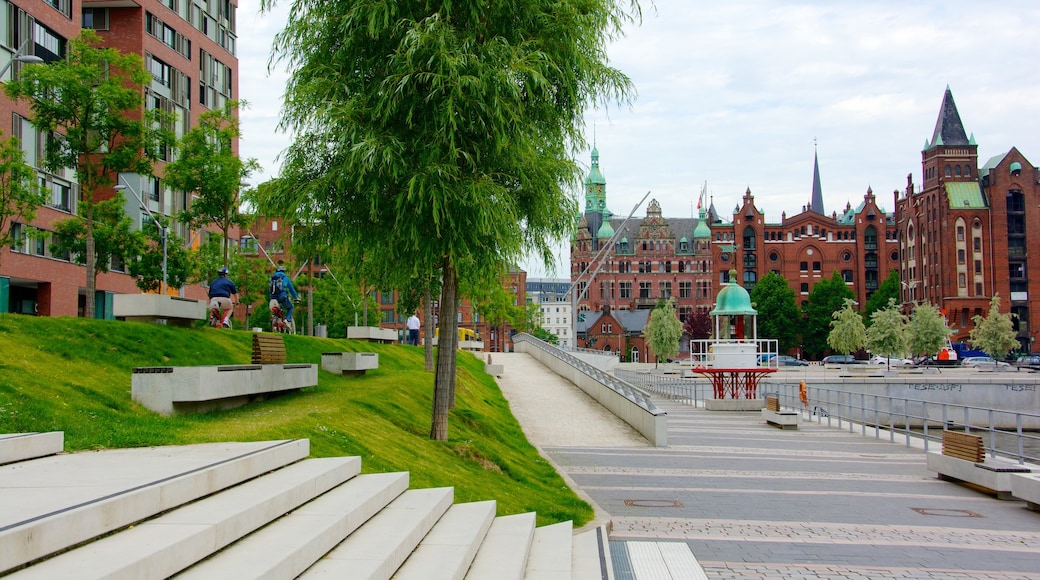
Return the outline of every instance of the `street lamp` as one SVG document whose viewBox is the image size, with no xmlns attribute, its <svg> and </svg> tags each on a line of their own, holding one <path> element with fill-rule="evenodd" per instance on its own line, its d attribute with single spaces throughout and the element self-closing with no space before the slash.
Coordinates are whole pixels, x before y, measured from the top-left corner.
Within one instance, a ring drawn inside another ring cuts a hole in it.
<svg viewBox="0 0 1040 580">
<path fill-rule="evenodd" d="M 0 80 L 6 74 L 16 61 L 24 63 L 41 64 L 45 62 L 41 57 L 34 55 L 30 55 L 22 54 L 29 41 L 27 38 L 18 49 L 13 57 L 9 61 L 0 71 Z"/>
<path fill-rule="evenodd" d="M 121 191 L 128 190 L 135 198 L 139 202 L 139 206 L 146 212 L 159 229 L 162 245 L 163 256 L 161 294 L 166 295 L 168 290 L 167 279 L 167 248 L 168 228 L 159 221 L 156 216 L 147 206 L 140 195 L 131 187 L 127 184 L 118 184 L 112 188 L 117 191 Z"/>
</svg>

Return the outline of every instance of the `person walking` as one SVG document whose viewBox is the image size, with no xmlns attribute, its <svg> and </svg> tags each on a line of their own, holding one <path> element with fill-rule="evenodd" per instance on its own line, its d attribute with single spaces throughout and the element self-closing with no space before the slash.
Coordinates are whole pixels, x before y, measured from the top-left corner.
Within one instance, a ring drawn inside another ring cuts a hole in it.
<svg viewBox="0 0 1040 580">
<path fill-rule="evenodd" d="M 228 269 L 225 267 L 218 269 L 218 276 L 210 283 L 208 295 L 210 299 L 210 310 L 217 309 L 220 314 L 221 326 L 225 328 L 231 328 L 230 317 L 233 310 L 233 305 L 238 302 L 238 295 L 237 288 L 233 282 L 228 278 Z"/>
<path fill-rule="evenodd" d="M 414 312 L 406 321 L 406 327 L 408 331 L 407 343 L 414 346 L 418 346 L 418 340 L 420 325 L 420 321 Z"/>
</svg>

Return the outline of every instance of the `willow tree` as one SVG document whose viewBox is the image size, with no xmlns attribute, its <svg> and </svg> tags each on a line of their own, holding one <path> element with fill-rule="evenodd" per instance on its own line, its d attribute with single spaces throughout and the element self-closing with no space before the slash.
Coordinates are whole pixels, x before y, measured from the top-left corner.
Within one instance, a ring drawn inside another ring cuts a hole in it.
<svg viewBox="0 0 1040 580">
<path fill-rule="evenodd" d="M 606 100 L 626 101 L 632 89 L 628 77 L 607 65 L 606 44 L 641 14 L 637 0 L 552 0 L 432 2 L 425 0 L 374 0 L 369 2 L 294 0 L 284 30 L 275 37 L 272 60 L 289 68 L 281 127 L 294 133 L 294 142 L 285 153 L 281 185 L 262 204 L 278 213 L 293 212 L 300 223 L 321 224 L 328 238 L 358 260 L 373 255 L 391 261 L 397 275 L 425 276 L 437 271 L 441 281 L 439 332 L 431 439 L 446 440 L 448 412 L 454 399 L 459 288 L 475 290 L 497 282 L 511 263 L 517 263 L 531 250 L 548 263 L 553 260 L 553 243 L 569 235 L 578 207 L 573 193 L 580 185 L 581 169 L 574 160 L 585 144 L 582 132 L 585 107 Z M 261 0 L 261 10 L 269 10 L 278 0 Z"/>
<path fill-rule="evenodd" d="M 27 100 L 31 106 L 31 125 L 41 133 L 62 133 L 62 138 L 47 138 L 44 165 L 51 173 L 73 168 L 80 188 L 78 212 L 83 224 L 82 231 L 86 272 L 86 318 L 93 318 L 95 314 L 94 298 L 98 268 L 94 235 L 96 203 L 112 196 L 105 194 L 121 172 L 149 174 L 163 147 L 172 142 L 172 133 L 168 130 L 169 115 L 154 109 L 145 110 L 143 88 L 152 78 L 139 55 L 104 47 L 102 41 L 93 30 L 84 29 L 80 36 L 69 41 L 65 57 L 45 65 L 24 66 L 18 79 L 3 85 L 8 96 Z"/>
</svg>

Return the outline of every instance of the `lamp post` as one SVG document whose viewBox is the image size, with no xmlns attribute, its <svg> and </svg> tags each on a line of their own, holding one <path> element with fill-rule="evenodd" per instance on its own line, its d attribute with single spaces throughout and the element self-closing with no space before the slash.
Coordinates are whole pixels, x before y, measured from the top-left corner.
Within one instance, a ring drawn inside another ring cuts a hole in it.
<svg viewBox="0 0 1040 580">
<path fill-rule="evenodd" d="M 117 184 L 113 189 L 117 191 L 121 191 L 128 190 L 135 198 L 139 203 L 139 205 L 153 221 L 159 229 L 162 245 L 163 256 L 161 294 L 166 295 L 168 290 L 167 279 L 167 248 L 168 228 L 159 221 L 156 216 L 147 206 L 140 195 L 131 187 L 127 184 Z"/>
<path fill-rule="evenodd" d="M 41 64 L 45 62 L 43 59 L 35 55 L 26 55 L 22 53 L 28 44 L 29 40 L 27 38 L 19 47 L 7 64 L 0 68 L 0 80 L 5 75 L 15 62 Z"/>
</svg>

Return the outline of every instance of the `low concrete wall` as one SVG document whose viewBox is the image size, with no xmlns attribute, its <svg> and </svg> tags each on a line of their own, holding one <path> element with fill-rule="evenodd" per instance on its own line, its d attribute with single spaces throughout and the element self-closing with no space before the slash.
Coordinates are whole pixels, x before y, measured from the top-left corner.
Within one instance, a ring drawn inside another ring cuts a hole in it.
<svg viewBox="0 0 1040 580">
<path fill-rule="evenodd" d="M 1016 473 L 1011 475 L 1011 483 L 1012 495 L 1027 502 L 1029 508 L 1036 511 L 1040 511 L 1040 474 L 1036 473 L 1024 474 L 1020 474 Z"/>
<path fill-rule="evenodd" d="M 267 364 L 261 365 L 201 366 L 187 367 L 148 367 L 134 368 L 132 376 L 132 399 L 148 408 L 165 415 L 206 411 L 236 407 L 270 394 L 294 390 L 317 385 L 317 364 Z"/>
<path fill-rule="evenodd" d="M 189 326 L 196 320 L 205 320 L 207 316 L 206 310 L 207 306 L 205 302 L 198 300 L 173 296 L 154 294 L 115 294 L 113 298 L 113 315 L 117 318 L 130 321 L 167 324 L 179 326 Z"/>
<path fill-rule="evenodd" d="M 650 407 L 643 406 L 632 397 L 617 391 L 580 369 L 540 348 L 525 341 L 514 341 L 515 350 L 530 355 L 560 376 L 572 382 L 590 396 L 645 437 L 652 444 L 659 447 L 667 447 L 667 414 L 650 403 Z"/>
<path fill-rule="evenodd" d="M 362 374 L 368 370 L 373 370 L 378 368 L 378 354 L 365 352 L 328 352 L 322 353 L 321 364 L 322 369 L 335 374 Z"/>
<path fill-rule="evenodd" d="M 998 498 L 1008 500 L 1013 499 L 1011 478 L 1016 471 L 1029 473 L 1029 469 L 1012 462 L 996 458 L 987 458 L 984 463 L 978 463 L 933 452 L 927 452 L 927 469 L 937 472 L 940 478 L 966 482 L 982 487 L 995 492 Z"/>
<path fill-rule="evenodd" d="M 370 342 L 391 343 L 397 342 L 398 338 L 398 332 L 393 329 L 385 329 L 377 327 L 357 326 L 349 326 L 347 329 L 347 339 L 365 340 Z"/>
</svg>

